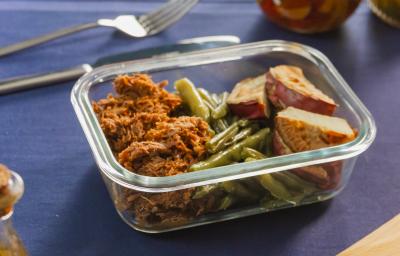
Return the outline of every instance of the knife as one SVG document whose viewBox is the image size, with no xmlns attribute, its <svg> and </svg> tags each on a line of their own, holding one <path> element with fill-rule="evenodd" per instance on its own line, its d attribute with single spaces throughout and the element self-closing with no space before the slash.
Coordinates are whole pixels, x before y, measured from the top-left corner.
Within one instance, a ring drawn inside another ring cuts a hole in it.
<svg viewBox="0 0 400 256">
<path fill-rule="evenodd" d="M 179 41 L 175 44 L 143 49 L 141 50 L 130 52 L 126 52 L 104 57 L 99 59 L 93 64 L 82 64 L 76 67 L 66 69 L 58 71 L 43 74 L 39 74 L 15 77 L 0 81 L 0 95 L 6 94 L 29 89 L 38 88 L 44 86 L 76 79 L 88 72 L 89 72 L 94 68 L 103 65 L 120 62 L 163 55 L 172 55 L 187 52 L 219 47 L 227 46 L 240 43 L 240 39 L 235 36 L 225 35 L 227 36 L 210 36 L 187 39 Z"/>
</svg>

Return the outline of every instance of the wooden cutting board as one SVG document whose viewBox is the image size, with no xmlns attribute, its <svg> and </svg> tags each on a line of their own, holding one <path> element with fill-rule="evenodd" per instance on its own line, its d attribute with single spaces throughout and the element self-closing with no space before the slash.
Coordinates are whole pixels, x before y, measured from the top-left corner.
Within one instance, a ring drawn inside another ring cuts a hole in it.
<svg viewBox="0 0 400 256">
<path fill-rule="evenodd" d="M 365 237 L 337 255 L 338 256 L 395 256 L 400 255 L 400 213 L 398 215 Z"/>
</svg>

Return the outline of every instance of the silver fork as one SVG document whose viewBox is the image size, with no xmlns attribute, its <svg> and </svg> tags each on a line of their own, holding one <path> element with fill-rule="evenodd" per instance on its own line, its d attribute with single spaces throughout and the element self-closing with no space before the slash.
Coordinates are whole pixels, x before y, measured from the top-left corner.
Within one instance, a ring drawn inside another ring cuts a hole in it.
<svg viewBox="0 0 400 256">
<path fill-rule="evenodd" d="M 132 37 L 147 37 L 159 33 L 177 21 L 189 11 L 199 0 L 170 0 L 158 9 L 146 14 L 138 16 L 130 15 L 121 15 L 113 19 L 100 19 L 95 22 L 83 24 L 68 28 L 59 30 L 48 34 L 18 43 L 7 46 L 0 49 L 0 57 L 46 42 L 74 33 L 93 28 L 100 27 L 112 27 Z"/>
</svg>

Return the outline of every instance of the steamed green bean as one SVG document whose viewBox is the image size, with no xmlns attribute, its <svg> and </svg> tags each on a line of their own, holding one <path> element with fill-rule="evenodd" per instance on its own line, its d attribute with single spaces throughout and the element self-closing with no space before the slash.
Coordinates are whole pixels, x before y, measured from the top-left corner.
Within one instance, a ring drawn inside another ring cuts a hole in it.
<svg viewBox="0 0 400 256">
<path fill-rule="evenodd" d="M 221 100 L 217 94 L 216 93 L 212 93 L 211 96 L 211 97 L 217 104 L 221 104 Z"/>
<path fill-rule="evenodd" d="M 207 147 L 209 152 L 214 153 L 218 152 L 225 148 L 226 147 L 226 143 L 228 142 L 238 133 L 239 129 L 238 127 L 235 127 L 224 134 L 226 135 L 212 144 L 208 142 L 206 143 L 206 147 Z M 227 131 L 226 129 L 225 131 Z"/>
<path fill-rule="evenodd" d="M 243 129 L 236 134 L 232 139 L 232 140 L 226 143 L 225 146 L 229 146 L 234 144 L 249 136 L 254 132 L 253 129 L 254 128 L 249 127 L 244 129 Z"/>
<path fill-rule="evenodd" d="M 185 78 L 178 80 L 175 83 L 175 87 L 182 99 L 189 107 L 191 111 L 194 115 L 199 117 L 203 119 L 208 122 L 210 119 L 210 112 L 208 108 L 204 103 L 203 100 L 196 89 L 194 85 L 189 79 Z"/>
<path fill-rule="evenodd" d="M 276 179 L 270 174 L 264 174 L 259 176 L 258 177 L 261 185 L 266 189 L 275 197 L 279 199 L 281 199 L 293 204 L 297 204 L 299 200 L 299 198 L 297 198 L 291 194 L 289 190 L 279 181 Z"/>
<path fill-rule="evenodd" d="M 241 153 L 242 159 L 252 158 L 257 160 L 266 158 L 266 156 L 260 152 L 254 149 L 248 147 L 244 147 Z"/>
<path fill-rule="evenodd" d="M 221 103 L 216 107 L 212 113 L 212 117 L 215 119 L 223 118 L 224 117 L 228 114 L 229 110 L 228 107 L 227 102 L 226 102 L 229 95 L 229 94 L 225 92 L 225 93 L 222 94 Z"/>
<path fill-rule="evenodd" d="M 246 187 L 239 182 L 237 181 L 225 181 L 227 182 L 222 182 L 221 186 L 226 192 L 244 200 L 249 201 L 253 201 L 257 199 L 257 195 L 248 190 Z"/>
<path fill-rule="evenodd" d="M 199 94 L 203 100 L 207 101 L 213 108 L 217 107 L 218 103 L 212 98 L 210 94 L 206 89 L 202 88 L 198 88 L 197 90 L 199 93 Z"/>
<path fill-rule="evenodd" d="M 206 144 L 206 146 L 211 153 L 213 153 L 217 152 L 217 148 L 220 149 L 220 147 L 225 145 L 221 145 L 221 143 L 226 143 L 230 140 L 238 133 L 239 129 L 239 123 L 237 122 L 228 127 L 223 131 L 218 134 L 209 140 Z"/>
<path fill-rule="evenodd" d="M 230 195 L 225 196 L 223 199 L 222 199 L 220 204 L 218 208 L 218 210 L 225 210 L 233 205 L 237 200 L 234 196 Z"/>
<path fill-rule="evenodd" d="M 197 188 L 196 192 L 195 193 L 192 197 L 194 199 L 198 199 L 202 198 L 210 193 L 214 192 L 215 191 L 219 188 L 219 185 L 217 184 L 211 184 L 209 185 L 205 185 Z"/>
<path fill-rule="evenodd" d="M 203 161 L 201 161 L 192 165 L 189 170 L 192 171 L 196 171 L 220 166 L 227 165 L 233 162 L 240 161 L 241 159 L 241 152 L 242 148 L 246 147 L 255 148 L 259 147 L 260 143 L 266 138 L 270 131 L 268 127 L 260 130 L 256 133 L 248 137 L 242 141 L 235 145 L 231 146 L 225 150 L 213 155 L 209 158 Z"/>
</svg>

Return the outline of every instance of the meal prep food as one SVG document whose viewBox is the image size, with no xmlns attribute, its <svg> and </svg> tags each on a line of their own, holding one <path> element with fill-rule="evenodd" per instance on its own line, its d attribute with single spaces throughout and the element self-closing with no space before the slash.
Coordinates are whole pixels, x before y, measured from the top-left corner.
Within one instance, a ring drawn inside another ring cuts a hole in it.
<svg viewBox="0 0 400 256">
<path fill-rule="evenodd" d="M 352 141 L 358 134 L 345 119 L 333 116 L 338 105 L 307 79 L 299 67 L 284 65 L 272 67 L 264 74 L 254 77 L 245 78 L 234 86 L 232 91 L 219 93 L 209 92 L 188 78 L 183 78 L 173 82 L 176 92 L 169 92 L 164 89 L 168 81 L 154 82 L 148 74 L 121 75 L 114 80 L 115 94 L 93 102 L 93 108 L 112 151 L 118 162 L 129 171 L 142 175 L 159 177 L 176 175 L 244 162 L 251 162 L 266 158 L 329 147 Z M 233 180 L 197 187 L 161 193 L 153 193 L 122 189 L 123 196 L 115 199 L 119 211 L 131 216 L 142 226 L 175 226 L 207 214 L 256 204 L 266 209 L 272 209 L 282 206 L 299 204 L 323 191 L 334 189 L 339 185 L 341 178 L 342 161 L 298 168 L 288 171 L 276 172 L 238 180 Z"/>
</svg>

